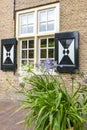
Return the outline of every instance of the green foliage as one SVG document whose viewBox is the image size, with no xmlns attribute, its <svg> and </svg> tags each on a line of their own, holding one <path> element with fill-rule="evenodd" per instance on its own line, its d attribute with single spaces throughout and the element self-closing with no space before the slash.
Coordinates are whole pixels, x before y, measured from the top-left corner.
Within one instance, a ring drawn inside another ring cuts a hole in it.
<svg viewBox="0 0 87 130">
<path fill-rule="evenodd" d="M 71 93 L 68 92 L 67 87 L 62 79 L 63 78 L 59 75 L 53 75 L 48 72 L 43 71 L 42 75 L 36 75 L 36 74 L 32 72 L 30 68 L 28 68 L 28 74 L 33 76 L 30 77 L 32 78 L 24 77 L 25 84 L 27 82 L 31 87 L 31 89 L 20 89 L 22 90 L 18 92 L 23 95 L 24 95 L 24 98 L 20 101 L 22 104 L 22 109 L 26 109 L 26 111 L 27 111 L 25 116 L 23 122 L 25 125 L 25 129 L 29 128 L 34 122 L 34 130 L 66 130 L 67 127 L 69 129 L 67 130 L 71 130 L 72 124 L 74 128 L 74 130 L 84 130 L 83 125 L 84 122 L 87 121 L 86 119 L 87 111 L 87 98 L 86 96 L 87 90 L 86 86 L 82 86 L 79 82 L 77 88 L 75 88 L 75 84 L 74 83 L 75 79 L 73 77 L 72 80 L 72 86 Z"/>
</svg>

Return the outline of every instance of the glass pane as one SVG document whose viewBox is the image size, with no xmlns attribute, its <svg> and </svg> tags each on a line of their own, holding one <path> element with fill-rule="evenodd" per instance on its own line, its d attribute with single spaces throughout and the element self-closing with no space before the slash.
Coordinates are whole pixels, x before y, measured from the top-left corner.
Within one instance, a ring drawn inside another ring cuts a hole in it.
<svg viewBox="0 0 87 130">
<path fill-rule="evenodd" d="M 54 58 L 54 50 L 53 49 L 49 49 L 48 52 L 48 58 Z"/>
<path fill-rule="evenodd" d="M 48 38 L 48 47 L 54 47 L 55 41 L 54 43 L 54 38 L 50 38 L 49 40 Z"/>
<path fill-rule="evenodd" d="M 28 33 L 33 33 L 34 32 L 34 28 L 33 25 L 31 26 L 28 25 Z"/>
<path fill-rule="evenodd" d="M 40 47 L 43 48 L 45 47 L 46 49 L 47 45 L 47 39 L 41 39 L 41 42 Z"/>
<path fill-rule="evenodd" d="M 27 50 L 22 50 L 22 58 L 27 58 Z"/>
<path fill-rule="evenodd" d="M 29 14 L 28 17 L 28 24 L 34 23 L 34 14 Z"/>
<path fill-rule="evenodd" d="M 23 15 L 22 17 L 21 15 L 21 25 L 26 25 L 27 23 L 27 15 Z"/>
<path fill-rule="evenodd" d="M 40 23 L 39 28 L 40 33 L 41 32 L 46 31 L 46 23 Z"/>
<path fill-rule="evenodd" d="M 46 58 L 47 56 L 47 50 L 45 49 L 41 49 L 41 58 Z"/>
<path fill-rule="evenodd" d="M 29 40 L 29 48 L 34 48 L 34 40 Z"/>
<path fill-rule="evenodd" d="M 40 60 L 40 65 L 43 66 L 45 65 L 45 60 L 40 59 L 42 60 Z"/>
<path fill-rule="evenodd" d="M 21 34 L 23 34 L 27 33 L 27 26 L 21 26 Z"/>
<path fill-rule="evenodd" d="M 39 20 L 40 22 L 45 21 L 47 21 L 47 12 L 45 11 L 41 12 L 40 12 L 39 16 Z"/>
<path fill-rule="evenodd" d="M 54 22 L 48 22 L 47 29 L 49 31 L 55 30 L 54 29 Z"/>
<path fill-rule="evenodd" d="M 48 13 L 48 20 L 54 20 L 55 16 L 54 18 L 54 10 L 49 10 Z"/>
<path fill-rule="evenodd" d="M 27 60 L 22 60 L 22 64 L 25 65 L 27 64 Z"/>
<path fill-rule="evenodd" d="M 34 58 L 34 50 L 29 50 L 29 58 Z"/>
<path fill-rule="evenodd" d="M 34 64 L 34 60 L 29 60 L 29 63 Z"/>
<path fill-rule="evenodd" d="M 27 48 L 27 39 L 26 41 L 22 41 L 22 49 Z"/>
<path fill-rule="evenodd" d="M 29 63 L 33 66 L 31 67 L 34 67 L 34 60 L 29 60 L 28 63 Z"/>
</svg>

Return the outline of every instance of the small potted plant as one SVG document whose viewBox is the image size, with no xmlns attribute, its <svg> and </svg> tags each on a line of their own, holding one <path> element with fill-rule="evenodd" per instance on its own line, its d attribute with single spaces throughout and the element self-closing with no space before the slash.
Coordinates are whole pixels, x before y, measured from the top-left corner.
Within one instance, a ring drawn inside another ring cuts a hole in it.
<svg viewBox="0 0 87 130">
<path fill-rule="evenodd" d="M 20 101 L 22 104 L 22 109 L 26 109 L 26 114 L 24 118 L 23 123 L 24 123 L 26 128 L 29 128 L 32 124 L 34 121 L 34 130 L 84 130 L 84 126 L 83 125 L 87 120 L 86 121 L 87 111 L 87 102 L 86 98 L 87 94 L 87 90 L 86 86 L 81 84 L 82 83 L 77 83 L 77 86 L 75 86 L 76 84 L 76 79 L 73 77 L 72 76 L 71 83 L 72 83 L 71 88 L 71 92 L 69 92 L 65 83 L 60 75 L 61 74 L 54 75 L 47 70 L 49 70 L 53 68 L 53 64 L 52 66 L 50 66 L 48 60 L 48 65 L 46 64 L 44 72 L 42 69 L 41 71 L 41 75 L 39 72 L 39 75 L 32 71 L 30 67 L 30 65 L 28 65 L 26 70 L 27 74 L 28 75 L 23 77 L 23 81 L 25 81 L 25 83 L 29 84 L 30 87 L 26 89 L 25 88 L 25 87 L 18 92 L 24 96 L 24 98 Z M 31 74 L 31 78 L 30 76 Z"/>
</svg>

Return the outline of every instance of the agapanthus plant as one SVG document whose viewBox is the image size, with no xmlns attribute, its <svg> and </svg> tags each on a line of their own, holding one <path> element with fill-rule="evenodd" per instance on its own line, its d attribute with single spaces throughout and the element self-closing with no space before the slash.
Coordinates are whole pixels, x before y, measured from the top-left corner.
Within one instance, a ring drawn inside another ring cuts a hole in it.
<svg viewBox="0 0 87 130">
<path fill-rule="evenodd" d="M 20 101 L 22 104 L 22 108 L 26 110 L 26 114 L 23 121 L 22 121 L 25 125 L 25 129 L 29 129 L 32 124 L 34 123 L 34 125 L 33 130 L 64 130 L 69 129 L 67 130 L 72 130 L 72 126 L 74 129 L 75 130 L 84 130 L 83 124 L 86 120 L 87 112 L 87 101 L 85 97 L 87 95 L 86 86 L 82 86 L 82 85 L 78 83 L 76 87 L 75 81 L 75 80 L 73 77 L 70 84 L 72 84 L 70 93 L 68 92 L 67 87 L 62 79 L 62 78 L 58 72 L 58 75 L 54 75 L 49 71 L 56 68 L 57 64 L 55 61 L 55 63 L 50 65 L 51 62 L 48 58 L 44 63 L 44 71 L 43 69 L 41 70 L 41 68 L 42 65 L 40 64 L 38 70 L 40 69 L 42 73 L 39 75 L 30 68 L 30 65 L 27 66 L 27 69 L 25 66 L 25 71 L 27 72 L 27 76 L 23 77 L 24 82 L 28 84 L 29 88 L 27 87 L 18 92 L 24 96 L 24 98 Z M 29 78 L 28 76 L 29 74 Z"/>
</svg>

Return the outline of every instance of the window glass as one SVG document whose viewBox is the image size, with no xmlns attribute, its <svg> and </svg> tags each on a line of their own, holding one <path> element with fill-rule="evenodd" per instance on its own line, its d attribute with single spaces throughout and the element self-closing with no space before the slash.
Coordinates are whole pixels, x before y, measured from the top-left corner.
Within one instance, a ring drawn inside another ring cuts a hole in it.
<svg viewBox="0 0 87 130">
<path fill-rule="evenodd" d="M 25 48 L 27 48 L 27 39 L 26 41 L 22 41 L 22 49 Z"/>
<path fill-rule="evenodd" d="M 34 14 L 29 14 L 28 17 L 28 24 L 34 23 Z"/>
<path fill-rule="evenodd" d="M 29 43 L 29 48 L 34 48 L 34 40 L 30 40 Z"/>
<path fill-rule="evenodd" d="M 46 58 L 47 56 L 47 54 L 46 51 L 47 53 L 46 49 L 41 49 L 41 58 Z"/>
<path fill-rule="evenodd" d="M 49 49 L 48 52 L 48 58 L 54 58 L 54 54 L 53 56 L 54 53 L 54 50 L 53 49 Z"/>
<path fill-rule="evenodd" d="M 33 33 L 34 31 L 34 27 L 31 25 L 32 26 L 28 25 L 28 33 Z"/>
<path fill-rule="evenodd" d="M 47 40 L 45 39 L 41 39 L 41 43 L 40 47 L 43 48 L 45 47 L 46 49 L 47 44 Z"/>
<path fill-rule="evenodd" d="M 39 28 L 40 33 L 41 32 L 46 31 L 46 23 L 40 23 Z"/>
<path fill-rule="evenodd" d="M 39 19 L 38 23 L 39 27 L 39 32 L 53 31 L 54 31 L 55 23 L 55 18 L 54 13 L 55 15 L 55 10 L 53 9 L 49 9 L 44 11 L 39 12 Z"/>
<path fill-rule="evenodd" d="M 54 10 L 48 10 L 48 21 L 53 20 L 54 20 Z"/>
<path fill-rule="evenodd" d="M 34 58 L 34 50 L 29 50 L 29 58 Z"/>
<path fill-rule="evenodd" d="M 47 12 L 45 11 L 41 12 L 40 13 L 39 18 L 40 22 L 46 21 L 47 19 Z"/>
<path fill-rule="evenodd" d="M 49 31 L 55 30 L 54 29 L 54 22 L 48 22 L 47 29 Z"/>
<path fill-rule="evenodd" d="M 22 58 L 27 58 L 27 50 L 22 50 Z"/>
<path fill-rule="evenodd" d="M 21 15 L 21 25 L 26 25 L 27 23 L 27 15 L 23 15 L 22 17 Z"/>
<path fill-rule="evenodd" d="M 54 38 L 49 38 L 48 41 L 48 47 L 54 47 L 55 41 L 54 43 Z"/>
<path fill-rule="evenodd" d="M 27 60 L 23 60 L 22 59 L 21 64 L 26 65 L 27 64 Z"/>
</svg>

